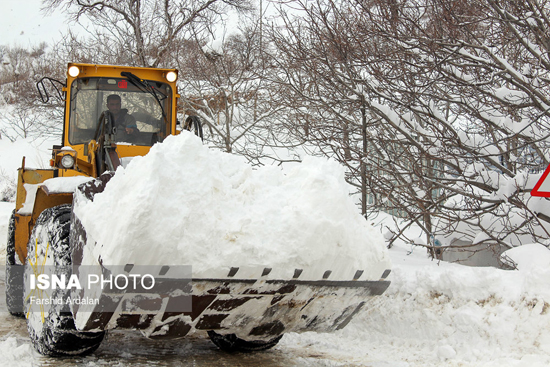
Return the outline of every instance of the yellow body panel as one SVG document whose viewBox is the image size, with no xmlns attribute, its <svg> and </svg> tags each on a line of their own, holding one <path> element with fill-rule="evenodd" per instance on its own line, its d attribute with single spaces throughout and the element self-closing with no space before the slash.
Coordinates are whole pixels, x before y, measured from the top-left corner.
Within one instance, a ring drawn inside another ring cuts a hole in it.
<svg viewBox="0 0 550 367">
<path fill-rule="evenodd" d="M 146 155 L 149 151 L 151 147 L 147 146 L 138 146 L 124 145 L 118 144 L 116 148 L 118 154 L 120 158 L 129 157 L 142 156 Z"/>
<path fill-rule="evenodd" d="M 56 177 L 70 176 L 79 175 L 79 172 L 72 170 L 44 169 L 31 169 L 24 167 L 23 161 L 23 167 L 19 169 L 17 190 L 15 218 L 16 222 L 15 227 L 15 250 L 23 264 L 27 254 L 27 244 L 33 227 L 36 220 L 42 211 L 50 207 L 72 202 L 72 193 L 48 194 L 42 186 L 37 190 L 33 206 L 32 213 L 19 214 L 18 210 L 22 209 L 27 199 L 27 191 L 24 184 L 36 185 L 40 184 L 49 179 Z"/>
<path fill-rule="evenodd" d="M 26 191 L 24 188 L 24 184 L 37 184 L 41 183 L 50 178 L 55 177 L 55 170 L 51 169 L 29 169 L 25 168 L 23 162 L 23 167 L 19 169 L 18 176 L 18 181 L 16 201 L 16 211 L 21 209 L 26 200 Z"/>
</svg>

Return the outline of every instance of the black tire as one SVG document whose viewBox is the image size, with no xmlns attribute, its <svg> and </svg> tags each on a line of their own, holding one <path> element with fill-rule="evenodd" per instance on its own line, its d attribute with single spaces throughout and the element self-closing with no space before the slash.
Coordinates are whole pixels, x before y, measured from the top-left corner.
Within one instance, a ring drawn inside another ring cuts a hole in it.
<svg viewBox="0 0 550 367">
<path fill-rule="evenodd" d="M 28 332 L 34 347 L 39 353 L 50 356 L 66 356 L 85 355 L 97 350 L 106 332 L 81 332 L 76 329 L 72 314 L 69 305 L 65 303 L 57 303 L 37 305 L 31 297 L 46 299 L 66 299 L 70 294 L 70 290 L 56 289 L 49 291 L 51 293 L 30 290 L 29 284 L 25 284 L 25 289 L 28 294 L 25 298 L 25 306 Z M 29 241 L 26 265 L 27 271 L 36 275 L 37 271 L 46 273 L 69 276 L 71 269 L 71 254 L 69 242 L 70 227 L 71 205 L 61 205 L 43 211 L 38 218 Z M 25 277 L 27 283 L 29 277 Z"/>
<path fill-rule="evenodd" d="M 281 339 L 283 335 L 281 335 L 267 341 L 255 340 L 257 341 L 247 341 L 239 338 L 234 334 L 221 335 L 213 331 L 208 331 L 208 334 L 212 342 L 219 348 L 224 351 L 229 352 L 254 352 L 266 350 L 271 348 L 275 346 Z"/>
<path fill-rule="evenodd" d="M 19 317 L 24 317 L 23 306 L 23 297 L 24 293 L 23 288 L 23 266 L 18 259 L 15 249 L 15 209 L 10 218 L 8 228 L 8 235 L 6 247 L 6 272 L 5 276 L 6 296 L 6 306 L 11 315 Z"/>
</svg>

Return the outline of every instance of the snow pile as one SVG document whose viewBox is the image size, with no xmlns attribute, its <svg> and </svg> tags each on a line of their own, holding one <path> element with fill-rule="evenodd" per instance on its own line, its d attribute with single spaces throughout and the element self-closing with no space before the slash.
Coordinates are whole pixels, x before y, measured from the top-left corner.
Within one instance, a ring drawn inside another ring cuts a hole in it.
<svg viewBox="0 0 550 367">
<path fill-rule="evenodd" d="M 365 270 L 364 278 L 379 279 L 385 269 L 390 267 L 384 241 L 380 234 L 363 219 L 349 197 L 349 188 L 344 179 L 344 170 L 338 163 L 324 159 L 309 158 L 285 171 L 277 167 L 264 167 L 254 170 L 239 157 L 206 148 L 193 134 L 185 133 L 166 139 L 164 143 L 155 145 L 147 156 L 134 159 L 125 168 L 119 168 L 103 193 L 96 195 L 92 203 L 79 195 L 74 210 L 86 229 L 89 238 L 93 238 L 98 244 L 93 250 L 95 259 L 100 257 L 105 265 L 135 264 L 140 265 L 192 265 L 194 277 L 203 274 L 212 276 L 212 272 L 222 268 L 226 275 L 228 267 L 252 266 L 273 268 L 272 276 L 292 277 L 294 269 L 318 269 L 317 273 L 308 275 L 314 278 L 320 277 L 318 272 L 333 270 L 330 280 L 339 277 L 351 279 L 357 270 Z"/>
</svg>

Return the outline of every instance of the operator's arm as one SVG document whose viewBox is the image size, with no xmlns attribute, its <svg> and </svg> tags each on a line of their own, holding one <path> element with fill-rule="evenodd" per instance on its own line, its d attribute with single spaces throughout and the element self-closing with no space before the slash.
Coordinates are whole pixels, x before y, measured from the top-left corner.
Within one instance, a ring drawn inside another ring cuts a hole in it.
<svg viewBox="0 0 550 367">
<path fill-rule="evenodd" d="M 125 116 L 125 130 L 127 134 L 131 134 L 135 132 L 139 132 L 138 127 L 137 129 L 136 119 L 132 116 L 128 114 L 126 115 Z"/>
</svg>

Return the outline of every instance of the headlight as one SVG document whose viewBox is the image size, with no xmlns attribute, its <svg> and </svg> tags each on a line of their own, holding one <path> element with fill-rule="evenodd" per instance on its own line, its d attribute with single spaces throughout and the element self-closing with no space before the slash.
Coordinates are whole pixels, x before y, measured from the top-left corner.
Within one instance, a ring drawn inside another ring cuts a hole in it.
<svg viewBox="0 0 550 367">
<path fill-rule="evenodd" d="M 69 76 L 73 77 L 73 78 L 78 76 L 80 72 L 80 69 L 76 66 L 71 66 L 68 70 L 68 72 Z"/>
<path fill-rule="evenodd" d="M 177 73 L 173 71 L 169 71 L 166 75 L 166 78 L 168 82 L 173 82 L 177 80 Z"/>
<path fill-rule="evenodd" d="M 64 155 L 61 159 L 61 165 L 64 167 L 62 168 L 68 169 L 73 168 L 75 161 L 73 156 L 66 154 L 68 155 Z"/>
</svg>

